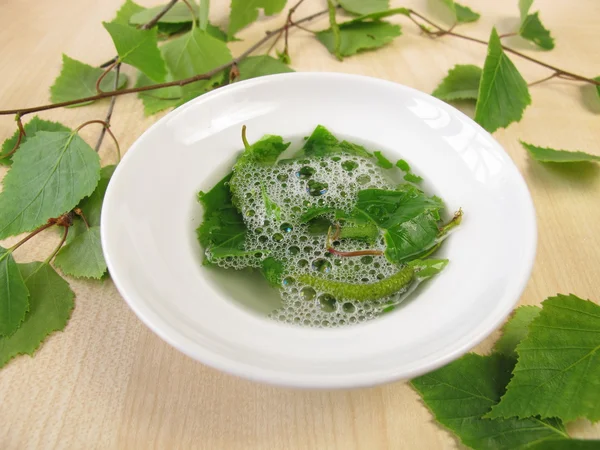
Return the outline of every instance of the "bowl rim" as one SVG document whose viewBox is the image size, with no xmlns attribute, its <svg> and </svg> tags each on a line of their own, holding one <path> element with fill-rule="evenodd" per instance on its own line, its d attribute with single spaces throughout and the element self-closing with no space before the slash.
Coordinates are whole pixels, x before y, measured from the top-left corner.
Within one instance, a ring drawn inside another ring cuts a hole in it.
<svg viewBox="0 0 600 450">
<path fill-rule="evenodd" d="M 101 241 L 104 254 L 111 277 L 119 293 L 140 320 L 162 339 L 183 353 L 195 360 L 224 372 L 247 379 L 287 387 L 329 389 L 365 387 L 377 385 L 402 379 L 406 380 L 434 370 L 460 357 L 480 343 L 502 324 L 517 304 L 530 278 L 535 260 L 538 239 L 536 215 L 533 201 L 529 190 L 521 172 L 499 142 L 495 138 L 472 119 L 454 107 L 422 91 L 391 81 L 370 76 L 331 72 L 292 72 L 259 77 L 242 81 L 220 88 L 195 98 L 168 113 L 149 127 L 135 140 L 118 165 L 107 188 L 102 208 L 101 221 Z M 274 79 L 308 79 L 331 78 L 346 79 L 379 84 L 402 89 L 410 95 L 427 98 L 453 114 L 465 120 L 496 143 L 498 148 L 507 155 L 507 163 L 511 165 L 526 195 L 522 200 L 527 204 L 526 212 L 529 217 L 528 237 L 526 241 L 529 245 L 526 253 L 525 270 L 521 278 L 506 297 L 514 297 L 511 302 L 506 302 L 505 308 L 486 327 L 475 330 L 470 339 L 434 360 L 418 368 L 400 373 L 384 372 L 368 372 L 345 378 L 327 377 L 303 379 L 304 375 L 296 376 L 290 372 L 281 372 L 220 357 L 217 353 L 204 347 L 202 355 L 185 346 L 185 340 L 171 335 L 169 329 L 163 329 L 161 322 L 154 319 L 154 311 L 148 311 L 143 302 L 131 295 L 123 285 L 123 275 L 118 272 L 113 256 L 107 249 L 111 246 L 106 232 L 111 217 L 105 213 L 107 204 L 114 201 L 118 193 L 113 182 L 123 171 L 134 152 L 143 151 L 144 145 L 138 144 L 155 129 L 163 127 L 171 118 L 198 103 L 256 85 L 270 82 Z"/>
</svg>

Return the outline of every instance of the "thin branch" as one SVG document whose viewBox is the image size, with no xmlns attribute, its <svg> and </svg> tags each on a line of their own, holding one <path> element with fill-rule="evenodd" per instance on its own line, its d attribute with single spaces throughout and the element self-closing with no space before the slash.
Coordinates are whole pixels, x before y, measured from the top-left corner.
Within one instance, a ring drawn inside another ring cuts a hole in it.
<svg viewBox="0 0 600 450">
<path fill-rule="evenodd" d="M 19 114 L 23 115 L 31 113 L 84 103 L 106 98 L 141 92 L 149 91 L 172 86 L 183 86 L 197 81 L 209 79 L 224 70 L 230 68 L 233 64 L 237 64 L 255 51 L 267 42 L 286 26 L 269 33 L 245 51 L 240 55 L 229 62 L 203 74 L 199 74 L 185 79 L 145 86 L 103 92 L 96 95 L 68 101 L 27 108 L 4 110 L 0 111 L 0 115 Z M 314 19 L 325 14 L 329 11 L 325 10 L 313 14 L 297 21 L 296 23 L 303 23 Z"/>
<path fill-rule="evenodd" d="M 559 73 L 555 72 L 549 76 L 530 83 L 528 83 L 528 87 L 530 87 L 541 83 L 551 79 L 560 77 Z"/>
<path fill-rule="evenodd" d="M 516 36 L 519 34 L 515 32 L 509 32 L 511 33 L 507 33 L 499 35 L 500 40 L 501 39 L 509 37 Z"/>
<path fill-rule="evenodd" d="M 506 51 L 534 63 L 553 71 L 561 75 L 565 75 L 574 80 L 580 81 L 595 85 L 600 87 L 600 81 L 597 81 L 591 78 L 569 72 L 538 60 L 506 46 L 502 45 L 502 48 Z M 479 39 L 453 32 L 452 29 L 447 30 L 438 25 L 420 14 L 410 9 L 410 14 L 415 16 L 437 29 L 437 32 L 428 32 L 425 30 L 429 35 L 440 36 L 447 35 L 478 43 L 487 46 L 489 42 Z"/>
<path fill-rule="evenodd" d="M 116 97 L 112 97 L 109 106 L 104 122 L 110 125 L 110 122 L 116 101 Z M 101 130 L 100 134 L 94 149 L 97 153 L 100 148 L 107 130 L 104 126 Z M 120 63 L 114 67 L 115 73 L 115 81 L 113 87 L 114 90 L 117 90 L 119 82 L 120 70 Z"/>
<path fill-rule="evenodd" d="M 171 0 L 170 2 L 166 4 L 162 10 L 151 20 L 145 24 L 140 27 L 140 29 L 145 30 L 149 29 L 156 25 L 163 16 L 176 4 L 178 0 Z"/>
<path fill-rule="evenodd" d="M 54 225 L 55 225 L 55 222 L 51 219 L 45 224 L 39 227 L 30 233 L 24 238 L 11 247 L 9 250 L 11 252 L 17 249 L 22 245 L 35 236 L 41 232 Z"/>
</svg>

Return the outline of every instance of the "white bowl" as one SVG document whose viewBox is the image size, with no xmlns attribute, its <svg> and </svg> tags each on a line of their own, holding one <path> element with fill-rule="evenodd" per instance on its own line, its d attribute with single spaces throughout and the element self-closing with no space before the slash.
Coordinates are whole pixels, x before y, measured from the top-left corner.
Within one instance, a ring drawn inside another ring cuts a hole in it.
<svg viewBox="0 0 600 450">
<path fill-rule="evenodd" d="M 129 150 L 110 181 L 102 212 L 102 242 L 110 273 L 120 293 L 143 322 L 167 342 L 194 359 L 227 372 L 258 381 L 297 387 L 335 388 L 363 386 L 414 377 L 442 366 L 474 347 L 500 325 L 518 301 L 530 275 L 537 241 L 534 207 L 525 183 L 509 156 L 491 136 L 468 117 L 442 101 L 407 87 L 379 79 L 335 73 L 293 73 L 258 78 L 226 86 L 204 95 L 171 112 L 146 131 Z M 230 169 L 241 147 L 240 128 L 245 123 L 251 143 L 265 134 L 278 134 L 297 142 L 319 123 L 347 139 L 362 142 L 395 158 L 406 158 L 415 172 L 429 181 L 425 188 L 442 196 L 451 212 L 462 206 L 465 214 L 461 227 L 446 240 L 440 253 L 451 260 L 448 266 L 393 313 L 367 323 L 335 329 L 302 328 L 277 323 L 241 304 L 245 302 L 260 308 L 262 292 L 225 271 L 210 270 L 201 265 L 202 253 L 194 233 L 203 215 L 195 196 L 200 189 L 208 189 Z"/>
</svg>

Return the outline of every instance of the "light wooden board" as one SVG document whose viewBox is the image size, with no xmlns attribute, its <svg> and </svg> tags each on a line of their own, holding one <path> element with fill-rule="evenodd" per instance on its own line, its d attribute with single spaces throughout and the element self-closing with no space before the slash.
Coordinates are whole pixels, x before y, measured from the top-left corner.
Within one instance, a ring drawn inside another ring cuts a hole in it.
<svg viewBox="0 0 600 450">
<path fill-rule="evenodd" d="M 0 371 L 0 449 L 38 448 L 211 449 L 449 449 L 458 447 L 451 435 L 436 426 L 415 393 L 404 383 L 351 391 L 313 392 L 275 388 L 237 379 L 201 365 L 174 350 L 146 328 L 127 307 L 111 282 L 71 281 L 78 300 L 67 330 L 51 337 L 34 358 L 20 357 Z M 539 248 L 533 275 L 521 299 L 521 304 L 538 304 L 549 295 L 571 292 L 599 302 L 600 232 L 600 166 L 564 172 L 530 161 L 517 139 L 558 148 L 579 149 L 600 155 L 600 100 L 593 96 L 592 87 L 555 80 L 532 88 L 533 106 L 527 109 L 523 121 L 495 134 L 522 172 L 533 195 L 539 223 Z M 0 5 L 0 109 L 47 103 L 48 89 L 61 68 L 61 52 L 94 65 L 113 57 L 114 48 L 100 21 L 111 19 L 122 0 L 1 0 Z M 485 47 L 449 37 L 434 41 L 420 35 L 411 23 L 402 18 L 392 18 L 404 26 L 404 35 L 383 49 L 337 62 L 311 35 L 299 30 L 292 32 L 291 53 L 294 68 L 300 71 L 339 71 L 379 77 L 431 92 L 450 67 L 458 63 L 483 64 Z M 598 51 L 600 1 L 565 2 L 538 0 L 534 5 L 557 40 L 554 52 L 539 52 L 515 38 L 506 43 L 543 60 L 591 77 L 600 74 Z M 478 23 L 461 27 L 466 34 L 486 39 L 493 24 L 503 33 L 514 30 L 518 21 L 517 0 L 508 2 L 464 0 L 483 15 Z M 112 126 L 124 150 L 161 115 L 144 118 L 140 101 L 133 95 L 118 98 Z M 88 107 L 47 111 L 41 117 L 74 126 L 105 115 L 107 100 Z M 232 44 L 236 54 L 285 21 L 281 17 L 263 19 L 239 34 L 243 41 Z M 17 252 L 19 262 L 44 258 L 58 241 L 55 233 L 49 232 Z M 439 17 L 439 0 L 392 1 L 394 6 L 409 6 L 432 17 Z M 539 79 L 549 72 L 514 56 L 513 60 L 528 80 Z M 581 421 L 569 427 L 577 436 L 600 439 L 600 427 Z M 212 0 L 211 17 L 219 24 L 226 23 L 227 0 Z M 296 14 L 297 19 L 324 7 L 324 0 L 307 0 Z M 0 117 L 0 139 L 12 134 L 16 128 L 12 117 Z M 114 149 L 107 139 L 101 152 L 104 162 L 114 161 Z M 88 127 L 81 134 L 93 144 L 99 130 Z M 476 351 L 487 351 L 499 334 L 493 333 Z M 314 29 L 326 28 L 326 17 L 308 26 Z M 139 0 L 147 7 L 156 2 Z"/>
</svg>

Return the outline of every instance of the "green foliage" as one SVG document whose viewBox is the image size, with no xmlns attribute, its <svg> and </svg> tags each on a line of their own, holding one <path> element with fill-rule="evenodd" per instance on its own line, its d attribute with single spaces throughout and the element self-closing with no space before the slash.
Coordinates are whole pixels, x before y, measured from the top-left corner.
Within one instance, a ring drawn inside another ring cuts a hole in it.
<svg viewBox="0 0 600 450">
<path fill-rule="evenodd" d="M 381 20 L 368 20 L 371 16 L 364 16 L 367 18 L 358 18 L 351 21 L 339 24 L 339 49 L 336 43 L 336 34 L 335 30 L 331 28 L 321 31 L 316 34 L 317 39 L 333 54 L 340 57 L 354 55 L 362 51 L 375 49 L 383 46 L 389 43 L 396 37 L 401 35 L 401 27 Z"/>
<path fill-rule="evenodd" d="M 35 136 L 27 140 L 14 156 L 12 169 L 7 173 L 3 181 L 4 189 L 0 196 L 0 239 L 26 231 L 30 231 L 46 222 L 49 218 L 58 216 L 72 209 L 82 198 L 91 194 L 94 190 L 100 177 L 100 167 L 98 154 L 76 134 L 65 132 L 56 132 L 38 131 Z"/>
<path fill-rule="evenodd" d="M 262 272 L 264 276 L 268 282 L 272 287 L 277 287 L 281 286 L 283 276 L 285 268 L 283 263 L 271 257 L 268 257 L 262 261 Z"/>
<path fill-rule="evenodd" d="M 184 2 L 178 2 L 165 14 L 159 19 L 159 23 L 179 24 L 184 23 L 189 23 L 193 21 L 193 16 L 190 10 Z M 144 8 L 132 15 L 129 20 L 129 23 L 135 25 L 141 25 L 147 23 L 153 19 L 158 13 L 164 9 L 165 5 L 160 5 L 155 7 L 144 9 Z M 198 17 L 199 9 L 195 1 L 189 1 L 197 17 Z"/>
<path fill-rule="evenodd" d="M 107 268 L 104 258 L 100 238 L 100 226 L 93 226 L 77 236 L 70 242 L 61 248 L 56 257 L 54 263 L 59 268 L 66 274 L 76 277 L 91 278 L 99 279 L 103 276 Z"/>
<path fill-rule="evenodd" d="M 406 173 L 403 178 L 405 181 L 417 184 L 423 181 L 423 178 L 415 174 L 411 173 Z"/>
<path fill-rule="evenodd" d="M 493 28 L 490 36 L 487 55 L 484 65 L 479 89 L 474 120 L 491 133 L 499 128 L 507 127 L 511 123 L 520 120 L 526 107 L 531 103 L 531 99 L 526 82 L 504 52 L 497 31 Z"/>
<path fill-rule="evenodd" d="M 318 125 L 303 146 L 304 153 L 308 156 L 324 156 L 342 152 L 364 157 L 371 157 L 370 153 L 362 146 L 345 141 L 340 141 L 322 125 Z"/>
<path fill-rule="evenodd" d="M 536 306 L 521 306 L 515 310 L 510 320 L 505 325 L 502 330 L 502 336 L 495 344 L 494 351 L 503 354 L 516 360 L 518 356 L 516 352 L 516 347 L 527 335 L 529 326 L 534 319 L 538 316 L 541 310 Z"/>
<path fill-rule="evenodd" d="M 336 56 L 336 58 L 341 61 L 343 59 L 341 53 L 341 40 L 340 29 L 338 24 L 336 20 L 336 6 L 332 0 L 327 0 L 328 7 L 330 28 L 333 41 L 332 46 L 334 48 L 329 50 Z"/>
<path fill-rule="evenodd" d="M 211 255 L 218 257 L 236 254 L 243 250 L 247 230 L 242 217 L 233 203 L 229 184 L 232 174 L 230 173 L 219 182 L 208 193 L 200 192 L 198 197 L 203 206 L 203 221 L 197 230 L 198 239 L 203 247 L 210 250 Z M 211 262 L 209 257 L 205 262 Z"/>
<path fill-rule="evenodd" d="M 120 61 L 131 65 L 137 68 L 154 81 L 159 82 L 164 81 L 167 74 L 166 68 L 157 45 L 157 32 L 156 28 L 145 30 L 139 29 L 118 23 L 110 22 L 103 22 L 104 27 L 110 34 L 116 48 Z"/>
<path fill-rule="evenodd" d="M 284 142 L 282 136 L 266 135 L 250 146 L 241 154 L 234 167 L 234 170 L 245 164 L 252 163 L 262 165 L 273 165 L 284 151 L 289 147 L 290 143 Z"/>
<path fill-rule="evenodd" d="M 510 378 L 514 360 L 503 355 L 497 354 L 486 356 L 467 354 L 461 358 L 429 374 L 413 379 L 411 383 L 435 417 L 437 421 L 456 435 L 462 443 L 474 449 L 504 449 L 509 450 L 529 448 L 532 444 L 549 440 L 566 438 L 566 434 L 560 422 L 555 420 L 542 421 L 535 418 L 499 420 L 490 420 L 483 417 L 500 398 Z"/>
<path fill-rule="evenodd" d="M 480 18 L 480 14 L 477 13 L 467 7 L 454 2 L 454 0 L 441 0 L 451 11 L 457 23 L 464 23 L 475 22 Z"/>
<path fill-rule="evenodd" d="M 381 151 L 374 151 L 373 154 L 376 159 L 377 163 L 378 166 L 383 168 L 386 169 L 390 169 L 394 167 L 392 163 L 383 155 Z"/>
<path fill-rule="evenodd" d="M 138 13 L 145 10 L 144 7 L 137 4 L 131 0 L 126 0 L 124 4 L 120 8 L 117 12 L 115 17 L 111 22 L 118 23 L 124 25 L 128 25 L 130 22 L 132 17 Z"/>
<path fill-rule="evenodd" d="M 262 55 L 258 56 L 251 56 L 241 61 L 238 65 L 240 75 L 237 81 L 241 81 L 266 75 L 293 72 L 294 70 L 289 67 L 284 63 L 279 60 L 267 55 Z"/>
<path fill-rule="evenodd" d="M 541 162 L 564 163 L 584 162 L 595 161 L 600 161 L 600 156 L 587 153 L 580 151 L 556 150 L 555 149 L 540 147 L 520 141 L 522 146 L 527 150 L 532 158 Z"/>
<path fill-rule="evenodd" d="M 441 200 L 435 196 L 429 197 L 417 188 L 411 185 L 404 185 L 401 190 L 389 191 L 378 189 L 367 189 L 359 191 L 357 203 L 355 208 L 357 213 L 375 224 L 382 230 L 386 245 L 385 256 L 392 262 L 401 263 L 414 258 L 435 245 L 438 235 L 439 210 L 443 208 Z"/>
<path fill-rule="evenodd" d="M 97 94 L 96 85 L 97 81 L 104 71 L 104 69 L 96 68 L 71 58 L 64 54 L 62 55 L 63 63 L 61 72 L 54 82 L 50 89 L 51 97 L 51 102 L 61 102 L 73 100 L 85 97 L 89 97 Z M 101 91 L 110 91 L 114 90 L 116 74 L 111 72 L 105 76 L 100 84 Z M 119 78 L 118 89 L 125 87 L 127 83 L 127 76 L 120 73 Z M 76 107 L 94 103 L 91 101 L 70 106 Z"/>
<path fill-rule="evenodd" d="M 0 336 L 9 336 L 17 330 L 29 308 L 29 293 L 22 276 L 14 259 L 11 251 L 5 249 L 0 246 Z"/>
<path fill-rule="evenodd" d="M 339 0 L 340 6 L 346 11 L 352 14 L 361 15 L 368 14 L 385 10 L 389 9 L 389 0 Z"/>
<path fill-rule="evenodd" d="M 527 336 L 517 347 L 519 358 L 506 393 L 488 416 L 493 418 L 526 417 L 530 416 L 559 417 L 566 422 L 584 417 L 592 421 L 600 420 L 600 324 L 600 306 L 572 295 L 559 295 L 545 300 L 541 312 L 531 323 Z"/>
<path fill-rule="evenodd" d="M 232 57 L 230 51 L 225 43 L 215 38 L 205 31 L 197 28 L 182 36 L 169 41 L 163 46 L 162 50 L 169 72 L 174 79 L 183 79 L 207 72 L 231 61 Z M 214 81 L 208 80 L 201 80 L 181 87 L 183 94 L 187 96 L 186 100 L 192 98 L 205 92 L 211 88 Z"/>
<path fill-rule="evenodd" d="M 277 220 L 281 220 L 281 209 L 278 204 L 271 199 L 268 195 L 263 183 L 261 186 L 261 193 L 263 201 L 265 205 L 267 216 L 273 217 Z"/>
<path fill-rule="evenodd" d="M 539 18 L 539 12 L 527 16 L 519 30 L 519 35 L 525 39 L 532 41 L 541 48 L 546 50 L 550 50 L 554 48 L 554 40 L 551 35 L 549 30 L 544 27 Z"/>
<path fill-rule="evenodd" d="M 41 119 L 37 116 L 34 116 L 31 120 L 24 125 L 24 128 L 26 135 L 22 137 L 21 144 L 22 145 L 29 139 L 31 139 L 39 131 L 65 131 L 70 132 L 71 130 L 65 126 L 57 122 L 48 121 Z M 12 136 L 4 141 L 0 150 L 0 156 L 10 153 L 13 149 L 18 140 L 19 130 L 16 130 Z M 0 165 L 12 165 L 12 157 L 8 157 L 6 158 L 0 158 Z"/>
<path fill-rule="evenodd" d="M 519 0 L 519 1 L 520 20 L 522 24 L 525 20 L 532 5 L 534 1 L 535 0 Z"/>
<path fill-rule="evenodd" d="M 466 100 L 477 100 L 482 72 L 480 67 L 473 65 L 455 65 L 448 73 L 448 74 L 432 94 L 432 95 L 445 101 Z"/>
<path fill-rule="evenodd" d="M 50 333 L 64 329 L 68 321 L 74 306 L 74 294 L 65 280 L 57 274 L 53 268 L 46 263 L 34 262 L 27 264 L 20 264 L 18 268 L 23 277 L 30 295 L 29 304 L 29 310 L 18 330 L 8 337 L 0 337 L 0 368 L 4 366 L 9 360 L 20 354 L 33 354 L 42 342 Z"/>
<path fill-rule="evenodd" d="M 116 167 L 115 165 L 109 165 L 102 167 L 100 173 L 100 179 L 95 189 L 91 195 L 83 199 L 78 205 L 78 206 L 82 211 L 89 225 L 93 227 L 100 225 L 100 221 L 101 211 L 105 193 L 109 182 Z"/>
<path fill-rule="evenodd" d="M 284 7 L 286 3 L 286 0 L 231 0 L 231 7 L 228 34 L 229 38 L 232 38 L 237 32 L 255 21 L 258 17 L 259 8 L 263 10 L 265 15 L 269 16 L 280 12 Z"/>
</svg>

